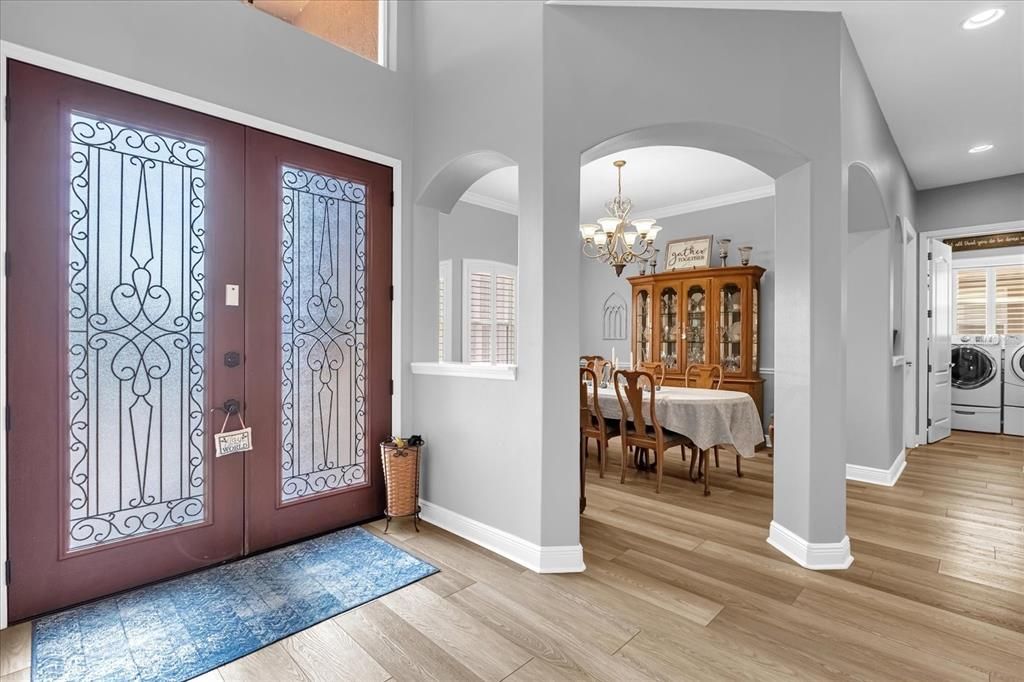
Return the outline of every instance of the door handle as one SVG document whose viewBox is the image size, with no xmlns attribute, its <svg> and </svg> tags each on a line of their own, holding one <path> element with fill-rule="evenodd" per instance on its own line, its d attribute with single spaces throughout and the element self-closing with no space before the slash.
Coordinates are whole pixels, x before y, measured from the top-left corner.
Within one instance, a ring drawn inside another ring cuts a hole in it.
<svg viewBox="0 0 1024 682">
<path fill-rule="evenodd" d="M 971 411 L 954 410 L 955 414 L 968 415 L 974 415 L 977 413 L 973 411 Z"/>
</svg>

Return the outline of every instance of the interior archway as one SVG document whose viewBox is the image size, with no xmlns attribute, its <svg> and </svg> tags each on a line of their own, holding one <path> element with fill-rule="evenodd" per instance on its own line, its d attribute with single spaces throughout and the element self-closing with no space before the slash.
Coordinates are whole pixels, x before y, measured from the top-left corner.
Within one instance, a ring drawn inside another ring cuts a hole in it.
<svg viewBox="0 0 1024 682">
<path fill-rule="evenodd" d="M 892 359 L 903 354 L 903 229 L 890 215 L 872 169 L 861 161 L 848 165 L 847 202 L 848 254 L 847 313 L 852 323 L 848 329 L 847 375 L 856 379 L 847 382 L 847 476 L 861 479 L 870 471 L 889 472 L 903 447 L 903 367 Z"/>
<path fill-rule="evenodd" d="M 817 326 L 843 327 L 846 315 L 841 305 L 833 306 L 828 315 L 814 316 L 813 263 L 815 259 L 810 160 L 790 146 L 754 130 L 714 122 L 692 121 L 662 124 L 624 132 L 594 144 L 580 154 L 582 164 L 631 147 L 657 145 L 695 147 L 731 156 L 762 171 L 775 180 L 776 264 L 777 317 L 787 322 L 776 327 L 775 392 L 782 397 L 775 406 L 776 435 L 773 483 L 773 517 L 770 524 L 769 542 L 799 563 L 812 568 L 844 568 L 852 562 L 845 527 L 845 419 L 843 398 L 820 391 L 814 385 L 811 370 L 818 371 L 818 381 L 834 385 L 845 377 L 845 362 L 821 372 L 813 359 L 820 354 Z M 830 547 L 827 559 L 812 558 L 809 547 L 817 543 Z M 842 280 L 830 282 L 827 296 L 842 299 Z M 833 356 L 844 357 L 844 347 L 830 349 Z"/>
<path fill-rule="evenodd" d="M 501 153 L 493 150 L 480 150 L 463 155 L 451 161 L 438 171 L 427 184 L 416 203 L 421 206 L 431 208 L 443 213 L 450 213 L 456 203 L 474 183 L 495 170 L 517 165 L 516 161 Z"/>
</svg>

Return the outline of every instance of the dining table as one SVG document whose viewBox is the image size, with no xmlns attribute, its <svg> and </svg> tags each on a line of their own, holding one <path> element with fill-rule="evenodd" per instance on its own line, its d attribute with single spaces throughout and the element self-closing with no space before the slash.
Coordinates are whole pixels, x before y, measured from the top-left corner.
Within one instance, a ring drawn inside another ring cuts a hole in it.
<svg viewBox="0 0 1024 682">
<path fill-rule="evenodd" d="M 701 450 L 708 450 L 720 445 L 732 445 L 743 458 L 753 458 L 757 446 L 764 441 L 763 428 L 756 405 L 750 395 L 742 392 L 726 390 L 663 386 L 653 391 L 656 417 L 663 428 L 685 435 Z M 622 419 L 622 411 L 613 385 L 601 385 L 597 393 L 599 406 L 604 419 Z M 651 391 L 644 392 L 644 417 L 648 420 Z"/>
</svg>

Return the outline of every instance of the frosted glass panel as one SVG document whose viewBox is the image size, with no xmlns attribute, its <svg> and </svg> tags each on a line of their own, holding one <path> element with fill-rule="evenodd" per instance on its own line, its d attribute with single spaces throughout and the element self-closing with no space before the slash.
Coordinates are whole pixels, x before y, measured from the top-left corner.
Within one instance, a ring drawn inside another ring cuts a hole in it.
<svg viewBox="0 0 1024 682">
<path fill-rule="evenodd" d="M 205 148 L 200 144 L 130 127 L 80 113 L 72 113 L 70 133 L 69 332 L 69 510 L 68 549 L 75 550 L 199 522 L 205 520 L 204 397 L 204 268 Z"/>
<path fill-rule="evenodd" d="M 367 483 L 365 430 L 366 402 L 365 326 L 366 278 L 365 185 L 285 165 L 282 169 L 283 194 L 281 244 L 282 277 L 281 334 L 282 351 L 281 500 L 285 502 Z"/>
</svg>

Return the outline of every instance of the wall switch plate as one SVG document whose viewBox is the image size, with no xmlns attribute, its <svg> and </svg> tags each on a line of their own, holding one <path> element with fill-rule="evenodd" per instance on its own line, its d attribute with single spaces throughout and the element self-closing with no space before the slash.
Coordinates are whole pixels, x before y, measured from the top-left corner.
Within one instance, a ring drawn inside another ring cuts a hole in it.
<svg viewBox="0 0 1024 682">
<path fill-rule="evenodd" d="M 225 298 L 225 305 L 235 307 L 239 306 L 239 285 L 233 284 L 226 285 Z"/>
</svg>

